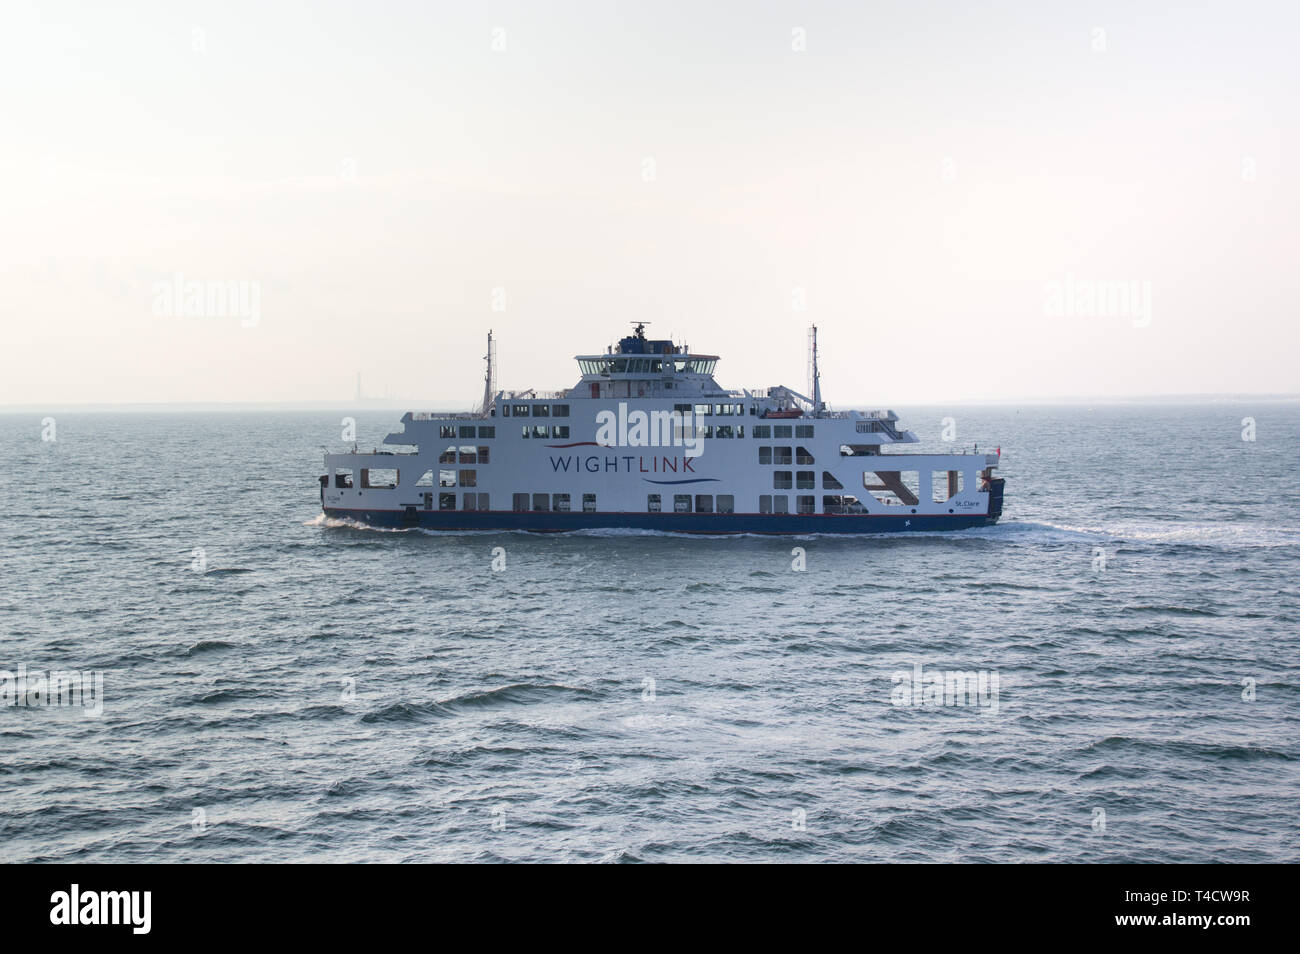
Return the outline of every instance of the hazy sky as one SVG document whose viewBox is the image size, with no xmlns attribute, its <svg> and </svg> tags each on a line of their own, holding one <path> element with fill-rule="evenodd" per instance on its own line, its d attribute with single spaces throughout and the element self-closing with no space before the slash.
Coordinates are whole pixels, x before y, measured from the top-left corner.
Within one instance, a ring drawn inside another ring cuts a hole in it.
<svg viewBox="0 0 1300 954">
<path fill-rule="evenodd" d="M 5 342 L 0 404 L 334 400 L 347 405 L 360 370 L 367 392 L 461 407 L 480 397 L 484 332 L 498 331 L 501 387 L 564 388 L 578 379 L 573 354 L 600 351 L 637 320 L 723 358 L 717 377 L 727 387 L 804 386 L 806 325 L 820 325 L 825 399 L 842 406 L 1027 396 L 1300 391 L 1299 188 L 1300 6 L 1292 3 L 705 3 L 695 2 L 7 3 L 0 43 L 0 310 Z M 158 295 L 180 282 L 244 282 L 257 293 L 257 319 L 190 315 Z M 1110 316 L 1089 299 L 1102 281 L 1138 292 Z"/>
</svg>

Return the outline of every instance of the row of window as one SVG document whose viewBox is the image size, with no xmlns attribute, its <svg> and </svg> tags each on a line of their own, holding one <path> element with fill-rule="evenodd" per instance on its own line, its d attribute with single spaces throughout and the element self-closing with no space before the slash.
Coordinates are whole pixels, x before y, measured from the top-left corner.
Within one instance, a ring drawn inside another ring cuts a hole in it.
<svg viewBox="0 0 1300 954">
<path fill-rule="evenodd" d="M 567 439 L 570 435 L 570 428 L 566 425 L 522 425 L 521 430 L 523 438 L 563 438 Z"/>
<path fill-rule="evenodd" d="M 495 438 L 495 425 L 482 426 L 466 425 L 439 425 L 439 438 L 446 438 Z"/>
<path fill-rule="evenodd" d="M 513 493 L 512 508 L 516 511 L 552 512 L 571 512 L 571 495 L 567 493 L 548 494 L 544 493 Z M 593 493 L 583 493 L 581 497 L 582 512 L 595 512 L 597 496 Z"/>
<path fill-rule="evenodd" d="M 758 447 L 758 461 L 760 465 L 774 464 L 776 465 L 796 463 L 803 465 L 811 465 L 815 463 L 815 458 L 807 449 L 801 446 L 794 450 L 789 446 L 778 446 L 774 447 Z"/>
<path fill-rule="evenodd" d="M 679 358 L 659 357 L 632 358 L 608 356 L 597 358 L 584 358 L 578 359 L 581 372 L 585 375 L 607 375 L 612 373 L 659 374 L 665 369 L 665 363 L 671 363 L 676 373 L 712 374 L 717 362 L 717 358 L 677 357 Z"/>
<path fill-rule="evenodd" d="M 439 475 L 438 486 L 443 487 L 472 487 L 477 485 L 477 470 L 464 469 L 457 471 L 439 469 Z M 422 478 L 416 486 L 426 486 L 431 485 Z"/>
<path fill-rule="evenodd" d="M 683 415 L 706 416 L 744 416 L 746 407 L 742 404 L 674 404 L 674 411 Z M 756 414 L 756 407 L 750 407 L 750 415 Z"/>
<path fill-rule="evenodd" d="M 812 438 L 814 434 L 814 425 L 752 425 L 751 434 L 755 439 Z M 439 425 L 439 437 L 452 439 L 495 438 L 495 425 Z M 745 438 L 745 425 L 696 425 L 696 435 L 706 438 Z M 686 405 L 674 405 L 674 410 L 687 414 L 694 412 L 696 416 L 712 413 L 718 415 L 738 414 L 744 409 L 742 405 Z M 530 427 L 525 425 L 522 429 L 522 437 L 549 437 L 568 438 L 570 429 L 567 425 L 543 425 Z M 553 413 L 536 413 L 547 405 L 533 405 L 534 417 L 568 417 L 568 405 L 551 405 Z M 526 417 L 529 405 L 516 405 L 513 417 Z M 509 406 L 502 406 L 503 416 L 509 416 Z"/>
<path fill-rule="evenodd" d="M 490 462 L 490 451 L 488 446 L 462 446 L 458 447 L 449 447 L 439 455 L 438 464 L 451 463 L 470 464 L 481 463 L 485 464 Z"/>
<path fill-rule="evenodd" d="M 486 493 L 467 493 L 462 495 L 462 509 L 466 511 L 486 511 L 491 509 L 490 502 L 490 495 Z M 456 493 L 439 493 L 438 498 L 438 510 L 451 511 L 456 510 Z M 426 495 L 425 502 L 426 509 L 430 509 L 431 495 Z"/>
<path fill-rule="evenodd" d="M 752 435 L 755 439 L 808 438 L 813 438 L 815 432 L 814 425 L 790 425 L 753 425 L 752 430 Z"/>
<path fill-rule="evenodd" d="M 816 476 L 814 471 L 800 471 L 794 472 L 792 486 L 792 471 L 773 471 L 773 489 L 789 489 L 793 487 L 797 489 L 816 489 Z M 824 471 L 822 475 L 822 483 L 823 489 L 843 489 L 843 485 L 829 472 Z"/>
<path fill-rule="evenodd" d="M 745 425 L 700 425 L 696 424 L 695 428 L 696 436 L 710 439 L 715 438 L 724 439 L 745 437 Z"/>
<path fill-rule="evenodd" d="M 528 417 L 541 418 L 545 417 L 566 418 L 570 415 L 569 404 L 542 404 L 503 404 L 501 408 L 502 417 Z"/>
<path fill-rule="evenodd" d="M 722 514 L 734 513 L 734 495 L 701 495 L 677 494 L 672 497 L 673 513 Z M 571 495 L 567 493 L 545 494 L 515 493 L 513 497 L 513 509 L 518 512 L 571 512 Z M 854 496 L 824 495 L 822 499 L 822 511 L 827 514 L 867 513 L 864 507 Z M 791 512 L 788 495 L 760 495 L 759 500 L 759 514 L 787 514 Z M 463 493 L 461 502 L 463 511 L 490 511 L 490 495 L 486 493 Z M 795 495 L 795 514 L 813 514 L 817 512 L 815 495 Z M 453 511 L 457 509 L 457 494 L 453 492 L 438 493 L 438 510 Z M 647 513 L 662 513 L 663 503 L 661 494 L 649 494 L 647 498 Z M 596 494 L 582 494 L 582 512 L 596 512 Z M 424 496 L 425 509 L 431 509 L 433 495 L 427 492 Z"/>
<path fill-rule="evenodd" d="M 787 495 L 762 495 L 759 499 L 759 512 L 763 514 L 784 514 L 789 513 L 789 499 Z M 816 505 L 815 496 L 809 495 L 798 495 L 796 499 L 796 512 L 800 514 L 812 514 L 816 512 Z"/>
<path fill-rule="evenodd" d="M 699 495 L 679 494 L 673 496 L 673 513 L 734 513 L 734 495 L 716 495 L 716 509 L 714 495 Z M 662 512 L 662 499 L 660 494 L 649 494 L 647 500 L 647 511 L 653 513 Z"/>
</svg>

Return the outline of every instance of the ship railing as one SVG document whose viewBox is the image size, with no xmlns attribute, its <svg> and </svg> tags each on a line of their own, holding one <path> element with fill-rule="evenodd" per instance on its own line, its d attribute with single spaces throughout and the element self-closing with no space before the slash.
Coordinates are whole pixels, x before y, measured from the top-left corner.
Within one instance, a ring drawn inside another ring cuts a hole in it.
<svg viewBox="0 0 1300 954">
<path fill-rule="evenodd" d="M 498 400 L 560 400 L 569 398 L 569 392 L 565 390 L 539 391 L 530 390 L 520 391 L 502 391 L 498 396 Z"/>
<path fill-rule="evenodd" d="M 479 420 L 486 419 L 489 415 L 482 412 L 412 412 L 410 420 L 419 422 L 437 420 Z"/>
</svg>

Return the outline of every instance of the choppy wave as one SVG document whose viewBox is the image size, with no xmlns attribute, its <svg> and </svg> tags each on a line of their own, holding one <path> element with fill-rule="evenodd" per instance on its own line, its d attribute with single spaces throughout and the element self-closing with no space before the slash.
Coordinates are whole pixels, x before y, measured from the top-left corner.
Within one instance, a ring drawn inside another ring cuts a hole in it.
<svg viewBox="0 0 1300 954">
<path fill-rule="evenodd" d="M 1060 409 L 989 411 L 985 426 L 1008 446 L 1006 512 L 997 527 L 911 534 L 700 535 L 637 530 L 432 532 L 328 519 L 315 511 L 316 434 L 337 433 L 337 414 L 100 416 L 83 437 L 39 458 L 40 479 L 12 481 L 7 547 L 0 547 L 0 670 L 32 669 L 102 670 L 104 711 L 1 706 L 6 754 L 0 774 L 0 861 L 812 861 L 1299 862 L 1300 611 L 1296 607 L 1297 529 L 1284 482 L 1300 439 L 1300 408 L 1260 410 L 1270 440 L 1189 459 L 1187 446 L 1205 446 L 1209 409 L 1099 410 L 1065 423 Z M 919 663 L 926 672 L 998 674 L 998 707 L 896 705 L 895 691 Z M 0 421 L 0 451 L 30 452 L 32 436 Z M 158 492 L 158 474 L 181 475 L 203 494 Z M 393 415 L 362 413 L 358 427 L 382 435 Z M 209 574 L 187 571 L 193 548 L 205 549 Z M 202 838 L 188 828 L 196 806 L 208 814 Z M 1109 835 L 1091 831 L 1095 809 L 1107 812 Z"/>
</svg>

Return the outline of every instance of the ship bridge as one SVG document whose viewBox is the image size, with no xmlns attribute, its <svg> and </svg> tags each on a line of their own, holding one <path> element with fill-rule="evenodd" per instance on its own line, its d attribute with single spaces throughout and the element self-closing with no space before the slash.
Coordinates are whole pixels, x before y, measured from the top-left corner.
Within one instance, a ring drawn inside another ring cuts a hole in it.
<svg viewBox="0 0 1300 954">
<path fill-rule="evenodd" d="M 719 360 L 717 355 L 693 354 L 684 346 L 677 346 L 672 340 L 647 338 L 643 323 L 637 323 L 633 334 L 625 337 L 603 354 L 575 356 L 583 376 L 571 393 L 575 397 L 607 398 L 632 397 L 671 397 L 680 395 L 724 392 L 712 376 Z"/>
</svg>

